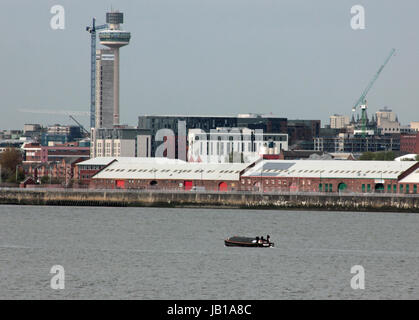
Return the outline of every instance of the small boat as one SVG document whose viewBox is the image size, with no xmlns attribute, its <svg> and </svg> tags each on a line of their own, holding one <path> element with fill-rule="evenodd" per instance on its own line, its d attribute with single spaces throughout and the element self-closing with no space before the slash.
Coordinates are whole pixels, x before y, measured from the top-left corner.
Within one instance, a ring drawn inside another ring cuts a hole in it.
<svg viewBox="0 0 419 320">
<path fill-rule="evenodd" d="M 265 247 L 263 248 L 270 247 L 274 247 L 274 243 L 269 241 L 270 240 L 262 239 L 264 240 L 249 237 L 245 237 L 236 236 L 225 239 L 225 246 L 229 246 L 229 247 L 233 246 L 238 247 Z"/>
</svg>

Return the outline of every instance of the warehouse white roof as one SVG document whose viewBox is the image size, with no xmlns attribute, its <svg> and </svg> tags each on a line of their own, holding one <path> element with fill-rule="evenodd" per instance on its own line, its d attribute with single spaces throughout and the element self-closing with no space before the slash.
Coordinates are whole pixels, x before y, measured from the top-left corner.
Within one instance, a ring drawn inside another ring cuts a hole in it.
<svg viewBox="0 0 419 320">
<path fill-rule="evenodd" d="M 153 163 L 185 163 L 185 161 L 177 159 L 159 158 L 160 157 L 152 158 L 130 157 L 97 157 L 79 163 L 76 165 L 107 165 L 111 163 L 112 161 L 116 160 L 121 163 L 135 163 L 139 162 L 148 163 L 146 162 Z"/>
<path fill-rule="evenodd" d="M 400 183 L 418 183 L 419 185 L 419 168 L 412 173 L 407 176 L 401 180 L 400 179 Z"/>
<path fill-rule="evenodd" d="M 92 158 L 85 161 L 80 162 L 76 165 L 107 165 L 111 162 L 117 158 L 113 157 L 95 157 L 97 158 Z"/>
<path fill-rule="evenodd" d="M 174 160 L 163 158 L 132 158 L 137 160 L 126 162 L 115 162 L 96 174 L 92 179 L 156 179 L 201 180 L 225 180 L 232 181 L 240 179 L 240 172 L 246 168 L 249 164 L 235 163 L 191 163 L 178 160 Z"/>
<path fill-rule="evenodd" d="M 416 154 L 407 154 L 405 155 L 404 155 L 394 159 L 396 161 L 404 161 L 408 160 L 411 161 L 415 161 L 415 160 L 418 155 Z"/>
<path fill-rule="evenodd" d="M 412 166 L 417 162 L 401 161 L 403 162 L 393 161 L 348 161 L 342 160 L 338 161 L 334 160 L 264 160 L 256 164 L 255 168 L 251 168 L 242 176 L 246 177 L 283 177 L 340 178 L 396 179 L 402 173 Z"/>
</svg>

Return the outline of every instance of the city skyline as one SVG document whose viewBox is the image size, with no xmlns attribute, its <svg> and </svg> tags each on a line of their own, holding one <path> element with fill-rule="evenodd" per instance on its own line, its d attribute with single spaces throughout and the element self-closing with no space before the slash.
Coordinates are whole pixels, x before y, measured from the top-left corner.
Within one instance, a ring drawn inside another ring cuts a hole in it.
<svg viewBox="0 0 419 320">
<path fill-rule="evenodd" d="M 352 1 L 333 2 L 326 0 L 313 4 L 300 1 L 202 1 L 199 5 L 190 0 L 163 1 L 118 1 L 117 6 L 126 16 L 126 29 L 132 32 L 132 41 L 121 57 L 121 123 L 136 125 L 137 115 L 152 114 L 190 114 L 233 115 L 241 113 L 264 113 L 294 119 L 320 119 L 323 125 L 329 123 L 329 116 L 336 113 L 352 116 L 351 108 L 392 47 L 397 48 L 397 54 L 386 68 L 368 96 L 369 115 L 387 106 L 397 113 L 402 124 L 417 120 L 416 114 L 419 98 L 416 88 L 419 83 L 419 46 L 414 39 L 418 24 L 415 18 L 419 3 L 408 1 L 395 5 L 393 1 L 370 1 L 364 5 L 366 12 L 366 30 L 353 31 L 350 26 Z M 0 66 L 7 76 L 0 79 L 2 116 L 0 128 L 5 129 L 21 128 L 24 123 L 71 123 L 67 116 L 23 113 L 18 109 L 36 109 L 89 111 L 90 39 L 84 28 L 95 16 L 100 24 L 105 22 L 105 14 L 111 7 L 100 2 L 64 1 L 60 3 L 65 9 L 65 30 L 53 30 L 50 26 L 52 1 L 22 1 L 18 4 L 8 0 L 3 3 L 3 11 L 8 15 L 0 20 L 1 27 L 14 26 L 14 33 L 4 35 Z M 79 117 L 80 121 L 88 127 L 88 117 Z M 16 26 L 12 21 L 21 21 Z"/>
</svg>

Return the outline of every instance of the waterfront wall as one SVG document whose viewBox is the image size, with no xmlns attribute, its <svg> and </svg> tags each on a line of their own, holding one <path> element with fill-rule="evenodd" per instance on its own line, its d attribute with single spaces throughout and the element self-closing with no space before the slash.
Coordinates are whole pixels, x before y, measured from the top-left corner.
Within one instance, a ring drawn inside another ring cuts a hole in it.
<svg viewBox="0 0 419 320">
<path fill-rule="evenodd" d="M 8 188 L 10 189 L 0 189 L 0 204 L 33 205 L 56 205 L 79 206 L 120 206 L 127 207 L 131 206 L 164 207 L 201 207 L 278 209 L 323 210 L 350 211 L 382 211 L 419 212 L 419 195 L 357 194 L 294 193 L 272 194 L 233 192 L 184 192 L 148 191 L 110 190 L 46 190 L 42 189 L 30 190 Z"/>
</svg>

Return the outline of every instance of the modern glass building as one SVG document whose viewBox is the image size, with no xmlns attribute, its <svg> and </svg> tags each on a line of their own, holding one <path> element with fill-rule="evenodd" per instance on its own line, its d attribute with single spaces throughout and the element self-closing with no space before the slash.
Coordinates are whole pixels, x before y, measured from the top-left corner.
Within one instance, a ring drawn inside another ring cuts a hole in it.
<svg viewBox="0 0 419 320">
<path fill-rule="evenodd" d="M 287 118 L 273 117 L 268 117 L 258 114 L 243 114 L 236 116 L 204 116 L 182 115 L 149 115 L 139 116 L 138 123 L 138 129 L 149 130 L 152 137 L 155 137 L 158 131 L 162 129 L 171 129 L 175 137 L 185 134 L 185 140 L 189 129 L 201 129 L 209 133 L 210 130 L 220 128 L 248 128 L 254 130 L 258 129 L 263 131 L 265 133 L 287 133 Z M 154 157 L 157 146 L 162 143 L 153 139 L 151 145 L 151 153 Z M 178 126 L 181 121 L 185 122 L 186 128 L 186 132 L 179 132 Z"/>
</svg>

